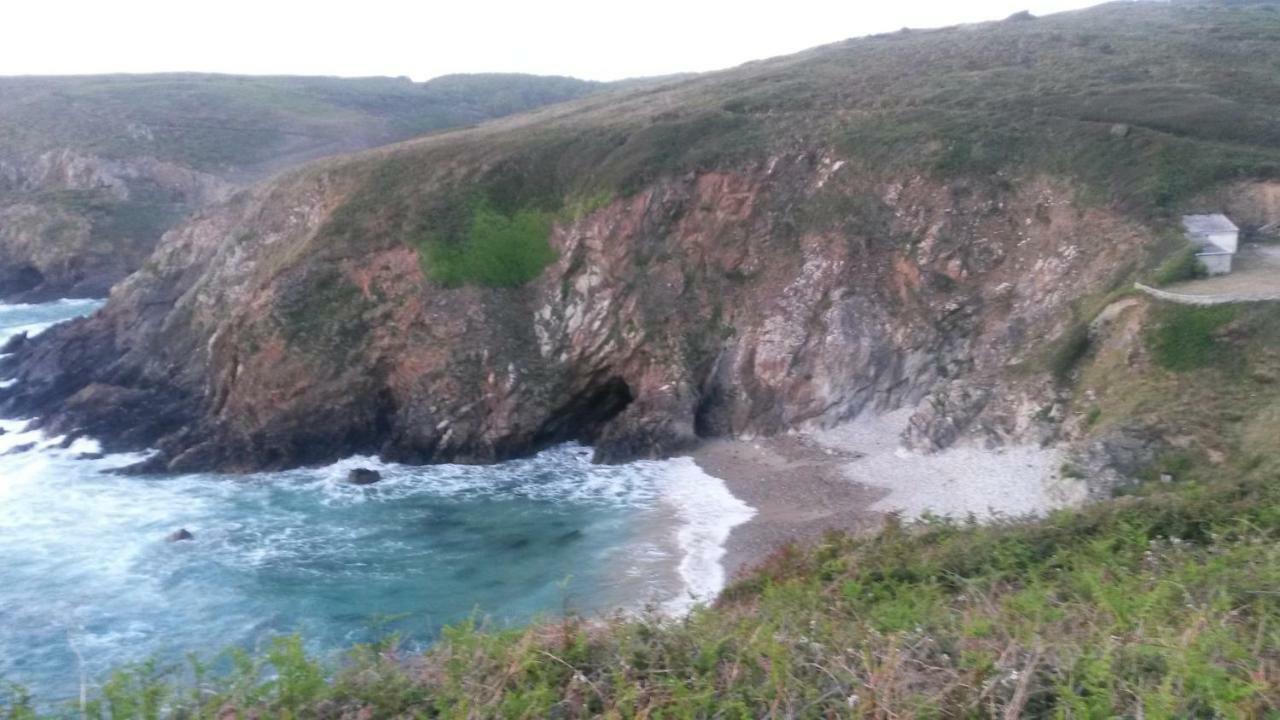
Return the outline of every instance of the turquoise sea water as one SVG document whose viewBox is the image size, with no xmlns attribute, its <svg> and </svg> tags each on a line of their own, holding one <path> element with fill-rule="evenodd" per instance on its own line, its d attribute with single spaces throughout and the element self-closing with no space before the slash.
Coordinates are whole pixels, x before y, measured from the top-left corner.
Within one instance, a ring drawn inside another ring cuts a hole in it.
<svg viewBox="0 0 1280 720">
<path fill-rule="evenodd" d="M 0 453 L 34 441 L 39 448 L 0 457 L 0 681 L 20 682 L 47 700 L 73 697 L 82 671 L 94 682 L 111 667 L 152 658 L 175 660 L 192 651 L 208 656 L 231 645 L 253 648 L 279 634 L 301 632 L 313 650 L 323 653 L 398 631 L 413 647 L 427 644 L 442 625 L 476 615 L 500 625 L 570 608 L 589 613 L 653 602 L 673 611 L 716 591 L 724 579 L 718 562 L 728 531 L 751 511 L 687 459 L 616 466 L 592 466 L 588 449 L 568 444 L 527 459 L 494 466 L 394 466 L 369 458 L 351 458 L 327 467 L 248 476 L 200 475 L 131 478 L 102 472 L 139 460 L 144 454 L 85 459 L 97 444 L 81 439 L 67 449 L 11 418 L 0 422 Z M 37 306 L 0 306 L 0 337 L 92 311 L 96 302 L 63 301 Z M 349 469 L 375 467 L 385 478 L 374 486 L 356 487 L 344 482 Z M 170 544 L 164 537 L 182 527 L 193 533 L 195 540 Z"/>
</svg>

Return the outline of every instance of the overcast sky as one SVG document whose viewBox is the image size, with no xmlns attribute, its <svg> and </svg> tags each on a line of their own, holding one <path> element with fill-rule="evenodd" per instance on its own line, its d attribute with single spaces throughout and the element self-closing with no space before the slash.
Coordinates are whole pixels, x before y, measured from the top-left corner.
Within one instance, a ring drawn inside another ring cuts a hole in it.
<svg viewBox="0 0 1280 720">
<path fill-rule="evenodd" d="M 1089 6 L 1097 0 L 737 0 L 640 0 L 626 3 L 603 0 L 453 0 L 449 2 L 374 0 L 331 2 L 324 0 L 0 0 L 0 75 L 183 71 L 261 74 L 406 75 L 421 80 L 447 73 L 501 71 L 568 75 L 597 80 L 716 69 L 869 33 L 999 19 L 1024 9 L 1040 14 Z"/>
</svg>

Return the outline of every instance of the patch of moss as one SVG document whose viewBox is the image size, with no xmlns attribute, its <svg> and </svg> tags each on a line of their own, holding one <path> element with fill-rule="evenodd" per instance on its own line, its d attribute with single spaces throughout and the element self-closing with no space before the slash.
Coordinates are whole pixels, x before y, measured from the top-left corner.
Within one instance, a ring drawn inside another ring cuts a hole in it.
<svg viewBox="0 0 1280 720">
<path fill-rule="evenodd" d="M 1217 331 L 1236 317 L 1237 307 L 1230 305 L 1196 307 L 1170 304 L 1161 306 L 1157 312 L 1155 324 L 1148 337 L 1148 342 L 1154 358 L 1159 365 L 1172 371 L 1188 371 L 1215 365 L 1225 366 L 1233 362 L 1236 356 L 1218 337 Z"/>
</svg>

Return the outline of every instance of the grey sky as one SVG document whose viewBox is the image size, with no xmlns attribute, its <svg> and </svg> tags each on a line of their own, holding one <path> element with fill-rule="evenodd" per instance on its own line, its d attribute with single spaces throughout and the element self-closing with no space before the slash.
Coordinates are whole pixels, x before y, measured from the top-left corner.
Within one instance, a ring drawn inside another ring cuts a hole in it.
<svg viewBox="0 0 1280 720">
<path fill-rule="evenodd" d="M 264 74 L 407 75 L 420 80 L 447 73 L 505 71 L 568 75 L 599 80 L 721 68 L 855 36 L 909 27 L 929 27 L 1002 18 L 1024 8 L 1038 14 L 1089 6 L 1097 0 L 826 0 L 782 0 L 766 3 L 747 0 L 647 0 L 625 3 L 590 0 L 404 2 L 393 0 L 352 0 L 344 2 L 277 0 L 4 0 L 0 15 L 4 30 L 0 48 L 0 75 L 188 71 Z"/>
</svg>

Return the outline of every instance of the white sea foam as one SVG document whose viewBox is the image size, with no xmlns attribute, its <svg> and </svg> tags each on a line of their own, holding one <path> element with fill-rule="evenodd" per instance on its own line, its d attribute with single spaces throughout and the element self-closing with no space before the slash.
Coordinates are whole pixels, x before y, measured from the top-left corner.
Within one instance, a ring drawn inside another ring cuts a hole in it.
<svg viewBox="0 0 1280 720">
<path fill-rule="evenodd" d="M 94 299 L 62 299 L 51 303 L 37 304 L 0 304 L 0 345 L 11 336 L 26 333 L 28 337 L 36 336 L 53 326 L 71 319 L 92 313 L 104 304 L 104 300 Z"/>
<path fill-rule="evenodd" d="M 709 602 L 724 588 L 725 572 L 722 560 L 726 552 L 726 544 L 733 528 L 751 519 L 757 511 L 731 493 L 723 481 L 704 472 L 692 458 L 684 457 L 668 461 L 662 484 L 662 499 L 673 507 L 680 522 L 677 539 L 682 555 L 678 568 L 685 590 L 684 594 L 668 602 L 665 609 L 674 614 L 682 614 L 697 603 Z"/>
</svg>

